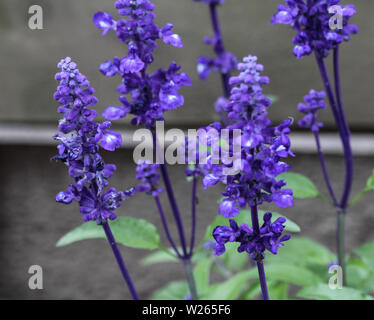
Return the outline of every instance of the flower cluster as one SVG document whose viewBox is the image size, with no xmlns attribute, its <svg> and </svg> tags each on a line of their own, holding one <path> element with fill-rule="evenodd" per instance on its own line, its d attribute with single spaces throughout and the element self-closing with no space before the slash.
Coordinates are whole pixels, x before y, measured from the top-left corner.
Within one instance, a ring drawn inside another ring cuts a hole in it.
<svg viewBox="0 0 374 320">
<path fill-rule="evenodd" d="M 102 115 L 107 119 L 116 120 L 130 114 L 135 116 L 130 122 L 135 125 L 143 124 L 148 128 L 153 127 L 156 121 L 163 120 L 163 115 L 165 111 L 178 108 L 184 104 L 184 97 L 179 93 L 180 87 L 191 85 L 191 81 L 186 74 L 180 72 L 180 67 L 173 61 L 167 69 L 160 69 L 152 74 L 146 73 L 147 67 L 154 61 L 153 52 L 157 46 L 156 40 L 160 39 L 167 44 L 177 47 L 183 46 L 180 36 L 172 32 L 173 25 L 169 23 L 160 29 L 154 22 L 154 5 L 148 0 L 116 0 L 115 7 L 121 15 L 128 18 L 115 21 L 109 13 L 100 12 L 96 13 L 93 19 L 95 26 L 103 30 L 103 36 L 110 30 L 114 30 L 118 38 L 128 45 L 128 55 L 122 58 L 116 57 L 103 63 L 100 67 L 101 72 L 108 77 L 118 75 L 123 79 L 117 90 L 120 94 L 119 99 L 122 105 L 118 106 L 109 106 Z M 131 101 L 128 100 L 127 95 L 131 95 Z"/>
<path fill-rule="evenodd" d="M 97 98 L 93 96 L 94 90 L 85 76 L 79 72 L 75 63 L 69 57 L 62 60 L 57 66 L 62 70 L 54 77 L 60 82 L 54 97 L 61 105 L 57 111 L 65 116 L 59 123 L 59 129 L 62 134 L 55 135 L 54 139 L 58 141 L 58 155 L 53 158 L 60 161 L 69 166 L 69 175 L 75 180 L 75 184 L 71 184 L 67 191 L 58 193 L 55 201 L 70 204 L 73 200 L 79 202 L 80 208 L 84 221 L 94 220 L 98 223 L 102 223 L 109 219 L 115 219 L 116 215 L 112 212 L 120 206 L 125 195 L 121 192 L 117 192 L 113 187 L 105 190 L 108 185 L 108 180 L 117 168 L 114 164 L 105 164 L 99 153 L 99 145 L 108 150 L 119 148 L 122 142 L 120 134 L 109 130 L 110 122 L 98 123 L 94 121 L 97 111 L 87 108 L 97 103 Z"/>
<path fill-rule="evenodd" d="M 293 52 L 296 57 L 300 58 L 306 55 L 310 55 L 313 51 L 317 52 L 320 57 L 324 57 L 328 56 L 329 52 L 339 46 L 342 42 L 350 40 L 352 34 L 356 34 L 359 31 L 357 26 L 349 23 L 350 18 L 357 12 L 354 5 L 339 6 L 340 0 L 320 0 L 316 1 L 302 0 L 285 0 L 286 5 L 278 5 L 278 11 L 274 16 L 272 20 L 272 24 L 289 24 L 298 34 L 294 37 L 293 42 L 295 45 Z M 340 14 L 334 10 L 332 14 L 328 9 L 338 5 L 341 9 L 342 26 L 332 30 L 330 23 L 333 18 L 333 14 Z"/>
<path fill-rule="evenodd" d="M 159 164 L 152 164 L 145 161 L 138 164 L 136 170 L 137 174 L 136 179 L 142 181 L 142 184 L 135 186 L 135 190 L 140 192 L 144 192 L 148 194 L 153 194 L 151 195 L 156 196 L 163 191 L 163 189 L 158 187 L 160 178 L 159 169 Z"/>
<path fill-rule="evenodd" d="M 224 51 L 218 56 L 214 58 L 210 58 L 202 56 L 198 58 L 197 63 L 197 72 L 199 76 L 202 80 L 206 80 L 208 77 L 212 69 L 216 72 L 223 74 L 227 74 L 236 69 L 237 61 L 236 57 L 232 53 Z M 211 39 L 206 37 L 204 40 L 205 43 L 213 46 L 214 48 L 217 44 L 217 41 Z"/>
<path fill-rule="evenodd" d="M 273 254 L 277 254 L 279 247 L 283 246 L 283 242 L 291 239 L 290 235 L 281 236 L 284 229 L 285 218 L 281 217 L 272 222 L 271 221 L 272 214 L 268 212 L 263 217 L 264 222 L 259 232 L 256 232 L 246 224 L 243 224 L 239 227 L 235 220 L 230 219 L 230 226 L 217 226 L 213 232 L 213 236 L 216 241 L 214 249 L 214 254 L 221 255 L 225 252 L 225 244 L 229 242 L 239 242 L 238 252 L 247 252 L 253 260 L 257 261 L 265 259 L 264 258 L 265 249 Z"/>
<path fill-rule="evenodd" d="M 324 91 L 318 92 L 312 89 L 304 98 L 305 103 L 299 103 L 298 107 L 298 111 L 299 111 L 305 114 L 304 118 L 299 121 L 298 124 L 301 127 L 310 129 L 314 132 L 318 132 L 323 125 L 322 123 L 317 121 L 317 110 L 326 108 L 326 104 L 324 100 L 326 95 Z"/>
<path fill-rule="evenodd" d="M 286 185 L 285 181 L 277 179 L 278 175 L 289 170 L 290 166 L 280 159 L 293 154 L 290 148 L 290 140 L 288 136 L 292 120 L 286 120 L 278 126 L 271 126 L 271 122 L 267 117 L 267 109 L 272 102 L 262 92 L 262 85 L 268 83 L 270 79 L 260 74 L 264 67 L 257 63 L 257 58 L 253 56 L 248 56 L 237 66 L 241 73 L 231 78 L 230 83 L 233 87 L 231 93 L 230 101 L 225 108 L 229 118 L 233 123 L 226 127 L 231 130 L 241 129 L 241 152 L 240 163 L 241 171 L 234 175 L 225 175 L 223 168 L 239 164 L 213 164 L 209 167 L 210 173 L 204 177 L 203 182 L 205 188 L 221 182 L 227 185 L 223 194 L 225 198 L 221 202 L 219 213 L 226 217 L 232 217 L 239 214 L 239 209 L 248 206 L 256 206 L 264 201 L 273 202 L 280 207 L 286 207 L 293 206 L 292 189 L 282 189 Z"/>
</svg>

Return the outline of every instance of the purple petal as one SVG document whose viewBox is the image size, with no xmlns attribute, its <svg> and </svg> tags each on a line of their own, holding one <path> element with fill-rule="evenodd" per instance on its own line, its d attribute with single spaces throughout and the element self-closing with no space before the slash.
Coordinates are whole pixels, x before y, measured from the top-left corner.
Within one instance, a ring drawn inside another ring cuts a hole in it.
<svg viewBox="0 0 374 320">
<path fill-rule="evenodd" d="M 103 12 L 98 12 L 94 15 L 93 20 L 93 21 L 96 27 L 100 29 L 103 29 L 103 37 L 109 30 L 113 29 L 114 31 L 115 27 L 115 22 L 111 15 L 109 13 Z"/>
<path fill-rule="evenodd" d="M 125 73 L 135 73 L 141 71 L 144 67 L 145 65 L 143 61 L 135 54 L 130 54 L 130 55 L 121 60 L 120 66 L 120 70 Z"/>
<path fill-rule="evenodd" d="M 181 37 L 177 34 L 170 34 L 168 35 L 163 35 L 162 40 L 167 44 L 172 45 L 172 46 L 181 48 L 183 47 L 183 43 Z"/>
<path fill-rule="evenodd" d="M 205 176 L 202 182 L 204 189 L 208 189 L 206 188 L 216 185 L 220 180 L 221 179 L 213 174 L 209 174 Z"/>
<path fill-rule="evenodd" d="M 272 20 L 272 24 L 290 24 L 293 22 L 293 18 L 291 14 L 287 11 L 281 11 L 277 13 L 276 13 L 273 18 Z"/>
<path fill-rule="evenodd" d="M 108 106 L 104 112 L 102 114 L 103 117 L 108 120 L 118 120 L 118 119 L 126 117 L 127 112 L 129 112 L 129 108 L 127 108 L 123 106 Z"/>
<path fill-rule="evenodd" d="M 223 215 L 225 218 L 229 218 L 237 216 L 240 212 L 238 208 L 235 205 L 235 201 L 227 200 L 225 200 L 221 202 L 219 209 L 219 214 Z"/>
<path fill-rule="evenodd" d="M 102 137 L 100 141 L 100 145 L 106 150 L 110 151 L 114 151 L 116 148 L 120 148 L 122 143 L 122 138 L 120 134 L 114 131 L 110 130 L 105 130 Z"/>
</svg>

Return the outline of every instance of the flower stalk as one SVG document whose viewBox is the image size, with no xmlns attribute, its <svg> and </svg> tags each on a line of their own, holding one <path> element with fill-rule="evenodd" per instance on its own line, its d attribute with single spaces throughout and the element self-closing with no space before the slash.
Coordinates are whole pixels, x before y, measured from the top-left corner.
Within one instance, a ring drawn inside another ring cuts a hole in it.
<svg viewBox="0 0 374 320">
<path fill-rule="evenodd" d="M 110 31 L 114 31 L 119 40 L 127 45 L 128 49 L 127 56 L 121 58 L 116 57 L 103 63 L 100 67 L 100 71 L 108 78 L 118 74 L 121 78 L 121 83 L 118 87 L 120 106 L 108 106 L 103 115 L 107 120 L 117 120 L 125 117 L 129 114 L 133 115 L 131 123 L 136 126 L 143 126 L 154 132 L 157 121 L 164 121 L 164 112 L 181 107 L 184 103 L 184 97 L 179 93 L 180 87 L 192 85 L 191 81 L 187 74 L 180 72 L 181 67 L 172 61 L 167 69 L 159 69 L 150 74 L 148 67 L 154 62 L 153 52 L 156 48 L 158 39 L 174 47 L 183 48 L 183 43 L 181 37 L 173 31 L 173 26 L 170 22 L 161 28 L 155 23 L 154 5 L 150 0 L 134 1 L 125 1 L 117 0 L 114 5 L 120 15 L 126 18 L 115 19 L 107 12 L 97 12 L 92 20 L 98 29 L 103 29 L 103 36 Z M 192 231 L 191 248 L 187 247 L 186 235 L 181 214 L 175 196 L 166 166 L 162 160 L 156 159 L 155 165 L 152 158 L 145 161 L 137 161 L 137 179 L 143 182 L 134 188 L 135 192 L 144 192 L 153 196 L 157 207 L 166 236 L 177 257 L 182 261 L 190 264 L 193 249 L 196 218 L 195 206 L 192 210 L 192 218 L 193 224 Z M 181 246 L 181 253 L 170 233 L 167 221 L 158 195 L 164 191 L 158 187 L 160 176 L 160 171 L 176 225 Z M 197 295 L 193 285 L 193 273 L 187 273 L 187 280 L 190 285 L 192 296 L 196 299 Z M 156 148 L 160 148 L 153 133 L 153 143 Z"/>
<path fill-rule="evenodd" d="M 218 3 L 214 2 L 213 2 L 209 4 L 209 8 L 211 21 L 214 33 L 214 50 L 218 57 L 220 57 L 224 56 L 226 52 L 225 49 L 219 21 L 217 9 Z M 221 77 L 223 88 L 225 98 L 229 98 L 230 94 L 230 87 L 229 83 L 230 73 L 229 71 L 225 72 L 221 72 Z"/>
<path fill-rule="evenodd" d="M 259 279 L 263 300 L 269 300 L 268 288 L 267 287 L 266 276 L 264 268 L 264 261 L 261 256 L 261 258 L 257 260 L 256 259 L 257 269 L 258 267 Z M 251 213 L 252 227 L 255 235 L 259 235 L 260 234 L 260 230 L 258 216 L 258 212 L 257 205 L 251 207 Z"/>
<path fill-rule="evenodd" d="M 190 257 L 186 257 L 188 258 L 183 259 L 184 268 L 185 268 L 186 277 L 190 292 L 192 300 L 198 300 L 198 295 L 196 287 L 196 284 L 193 272 L 193 270 Z"/>
<path fill-rule="evenodd" d="M 347 285 L 346 269 L 345 254 L 345 213 L 343 210 L 339 210 L 337 214 L 337 240 L 336 240 L 338 244 L 337 250 L 338 254 L 338 261 L 339 265 L 342 269 L 343 279 L 343 285 Z"/>
<path fill-rule="evenodd" d="M 111 230 L 111 229 L 108 223 L 103 223 L 102 226 L 106 235 L 109 244 L 113 252 L 122 275 L 127 285 L 133 299 L 135 300 L 139 300 L 139 297 L 137 292 L 130 275 L 126 267 L 123 259 Z"/>
<path fill-rule="evenodd" d="M 325 180 L 334 206 L 337 210 L 337 250 L 339 263 L 345 275 L 344 234 L 344 220 L 353 181 L 353 157 L 350 139 L 350 130 L 343 106 L 339 64 L 339 48 L 342 43 L 350 40 L 352 35 L 356 34 L 360 31 L 356 25 L 350 23 L 350 18 L 356 14 L 355 4 L 340 5 L 340 0 L 310 1 L 287 0 L 284 5 L 279 5 L 277 13 L 273 16 L 272 23 L 289 25 L 298 33 L 293 39 L 294 48 L 293 53 L 298 59 L 314 53 L 338 131 L 343 147 L 345 166 L 345 180 L 341 199 L 337 200 L 329 179 L 325 162 L 318 137 L 318 129 L 322 124 L 317 123 L 315 118 L 317 109 L 321 109 L 324 103 L 319 100 L 319 105 L 309 103 L 315 98 L 307 95 L 307 106 L 302 106 L 299 110 L 307 114 L 301 122 L 301 126 L 311 128 L 316 138 L 317 148 Z M 325 64 L 325 60 L 333 51 L 333 60 L 335 92 L 333 91 L 330 79 Z M 331 9 L 338 6 L 342 9 L 340 15 L 341 27 L 331 27 Z M 342 280 L 346 284 L 346 276 Z"/>
<path fill-rule="evenodd" d="M 353 157 L 350 139 L 350 131 L 347 122 L 342 102 L 340 84 L 339 59 L 339 51 L 338 48 L 334 50 L 334 73 L 336 100 L 334 96 L 330 81 L 323 58 L 317 56 L 317 61 L 323 82 L 324 83 L 330 105 L 333 111 L 334 116 L 343 148 L 345 164 L 345 180 L 341 200 L 338 202 L 332 197 L 333 202 L 337 210 L 337 243 L 338 262 L 343 271 L 343 284 L 346 285 L 346 268 L 345 259 L 344 236 L 344 223 L 347 206 L 353 180 Z M 324 175 L 328 186 L 329 182 Z"/>
</svg>

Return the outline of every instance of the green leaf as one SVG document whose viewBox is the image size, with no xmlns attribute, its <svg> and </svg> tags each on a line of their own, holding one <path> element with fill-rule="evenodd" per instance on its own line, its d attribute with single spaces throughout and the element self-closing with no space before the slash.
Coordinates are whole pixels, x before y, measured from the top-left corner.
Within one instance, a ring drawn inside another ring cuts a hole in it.
<svg viewBox="0 0 374 320">
<path fill-rule="evenodd" d="M 202 299 L 213 300 L 233 300 L 238 298 L 244 288 L 248 285 L 248 281 L 251 279 L 255 279 L 258 275 L 257 268 L 253 268 L 248 271 L 242 272 L 237 274 L 231 278 L 219 284 L 210 287 L 206 295 L 203 296 Z"/>
<path fill-rule="evenodd" d="M 278 101 L 279 100 L 278 96 L 270 94 L 269 94 L 265 96 L 267 96 L 267 98 L 269 98 L 272 102 L 273 103 L 274 103 Z"/>
<path fill-rule="evenodd" d="M 265 262 L 265 270 L 267 277 L 273 281 L 276 280 L 285 282 L 290 283 L 301 286 L 308 286 L 316 284 L 320 282 L 320 278 L 315 274 L 306 268 L 291 264 L 282 263 L 278 263 L 266 264 Z"/>
<path fill-rule="evenodd" d="M 205 258 L 197 263 L 196 267 L 194 269 L 194 275 L 198 296 L 201 296 L 205 294 L 209 287 L 210 277 L 210 272 L 213 260 L 210 258 Z"/>
<path fill-rule="evenodd" d="M 357 254 L 364 259 L 367 264 L 367 265 L 371 267 L 373 272 L 374 272 L 374 242 L 369 242 L 371 243 L 367 243 L 355 249 L 354 250 L 353 252 Z"/>
<path fill-rule="evenodd" d="M 284 282 L 274 281 L 269 280 L 267 279 L 268 290 L 269 292 L 269 296 L 271 300 L 287 300 L 288 296 L 288 284 Z M 249 287 L 242 296 L 242 299 L 248 300 L 252 300 L 258 297 L 261 297 L 261 289 L 260 284 L 258 280 L 257 280 L 252 283 L 251 283 Z"/>
<path fill-rule="evenodd" d="M 367 181 L 366 189 L 369 190 L 374 190 L 374 171 L 373 169 L 372 174 Z"/>
<path fill-rule="evenodd" d="M 260 280 L 256 280 L 251 283 L 246 291 L 242 294 L 241 299 L 248 300 L 252 300 L 261 295 L 261 287 L 259 281 Z"/>
<path fill-rule="evenodd" d="M 287 300 L 288 296 L 288 291 L 289 287 L 287 283 L 285 282 L 268 282 L 268 284 L 269 298 L 272 300 Z"/>
<path fill-rule="evenodd" d="M 365 260 L 359 257 L 350 257 L 346 264 L 347 272 L 347 278 L 348 286 L 359 289 L 365 289 L 368 282 L 368 280 L 372 274 L 370 267 Z"/>
<path fill-rule="evenodd" d="M 321 195 L 317 188 L 311 180 L 305 176 L 297 173 L 289 172 L 285 172 L 278 176 L 277 180 L 285 180 L 288 184 L 283 188 L 288 188 L 293 190 L 293 194 L 294 198 L 304 199 L 309 198 L 315 198 Z"/>
<path fill-rule="evenodd" d="M 228 270 L 237 271 L 235 272 L 242 271 L 247 264 L 249 260 L 249 256 L 247 254 L 239 253 L 237 249 L 239 245 L 238 243 L 227 243 L 226 246 L 226 253 L 219 257 L 222 261 Z"/>
<path fill-rule="evenodd" d="M 178 258 L 174 255 L 174 252 L 172 248 L 168 249 L 167 248 L 167 252 L 165 251 L 157 251 L 148 255 L 144 258 L 141 260 L 141 264 L 145 266 L 147 265 L 151 265 L 159 263 L 179 262 Z"/>
<path fill-rule="evenodd" d="M 359 201 L 367 192 L 374 190 L 374 170 L 373 170 L 371 175 L 368 179 L 365 187 L 350 203 L 350 205 L 352 205 Z"/>
<path fill-rule="evenodd" d="M 309 299 L 326 300 L 373 300 L 373 297 L 366 294 L 359 290 L 347 287 L 343 287 L 342 289 L 337 289 L 333 290 L 326 284 L 320 284 L 313 286 L 307 287 L 300 290 L 297 294 L 298 297 Z"/>
<path fill-rule="evenodd" d="M 322 266 L 324 271 L 324 275 L 328 275 L 327 265 L 332 262 L 336 260 L 336 256 L 329 251 L 330 250 L 319 243 L 308 238 L 300 237 L 295 236 L 285 243 L 284 247 L 280 248 L 278 255 L 274 255 L 268 254 L 266 257 L 266 263 L 278 263 L 280 262 L 292 265 L 304 266 L 309 268 L 310 265 Z"/>
<path fill-rule="evenodd" d="M 229 224 L 229 220 L 221 215 L 217 215 L 214 219 L 212 223 L 207 227 L 204 238 L 204 242 L 208 240 L 213 240 L 212 234 L 215 227 L 219 225 L 227 225 Z"/>
<path fill-rule="evenodd" d="M 183 300 L 189 293 L 188 284 L 184 281 L 173 281 L 168 284 L 164 287 L 158 290 L 152 295 L 151 299 L 154 300 Z"/>
<path fill-rule="evenodd" d="M 115 220 L 109 222 L 112 231 L 117 243 L 119 243 L 129 247 L 151 250 L 156 249 L 161 247 L 160 242 L 160 238 L 156 228 L 154 225 L 142 219 L 137 219 L 129 217 L 120 217 Z M 61 247 L 82 240 L 100 238 L 106 238 L 103 228 L 92 221 L 85 223 L 66 234 L 57 242 L 56 246 Z"/>
</svg>

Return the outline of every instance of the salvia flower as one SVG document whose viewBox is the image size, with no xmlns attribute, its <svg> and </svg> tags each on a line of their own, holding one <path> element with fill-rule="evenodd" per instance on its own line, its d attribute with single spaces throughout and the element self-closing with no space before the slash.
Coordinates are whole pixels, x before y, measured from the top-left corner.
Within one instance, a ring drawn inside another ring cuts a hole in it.
<svg viewBox="0 0 374 320">
<path fill-rule="evenodd" d="M 304 103 L 299 103 L 298 107 L 298 111 L 299 111 L 305 114 L 303 119 L 299 120 L 298 125 L 303 128 L 307 128 L 312 130 L 314 132 L 318 132 L 323 125 L 322 123 L 317 121 L 317 114 L 318 110 L 322 109 L 326 109 L 326 104 L 324 100 L 326 95 L 324 91 L 319 92 L 314 90 L 311 90 L 308 95 L 304 96 Z"/>
<path fill-rule="evenodd" d="M 157 46 L 156 40 L 160 40 L 169 45 L 176 47 L 183 47 L 182 38 L 173 32 L 173 26 L 170 22 L 160 29 L 154 22 L 154 5 L 148 0 L 119 0 L 115 2 L 115 7 L 120 15 L 127 18 L 116 20 L 108 13 L 97 12 L 93 18 L 95 26 L 103 30 L 103 36 L 110 30 L 115 31 L 118 38 L 128 46 L 128 53 L 124 58 L 116 57 L 103 63 L 100 67 L 100 71 L 107 77 L 118 75 L 122 78 L 122 82 L 118 87 L 120 106 L 109 106 L 102 115 L 107 119 L 114 120 L 126 117 L 129 113 L 135 117 L 130 121 L 134 125 L 144 125 L 148 128 L 154 127 L 156 121 L 162 121 L 164 112 L 181 107 L 184 103 L 184 97 L 178 92 L 182 87 L 192 85 L 188 75 L 180 71 L 180 67 L 173 61 L 167 69 L 160 69 L 151 74 L 146 73 L 148 66 L 152 64 L 154 59 L 153 52 Z"/>
<path fill-rule="evenodd" d="M 108 150 L 113 150 L 120 147 L 122 142 L 121 135 L 109 129 L 110 122 L 99 123 L 94 121 L 97 114 L 95 110 L 88 108 L 97 102 L 97 98 L 93 96 L 94 90 L 85 76 L 79 72 L 75 63 L 69 57 L 59 62 L 58 67 L 62 70 L 54 77 L 60 82 L 54 97 L 61 105 L 57 111 L 65 116 L 59 121 L 59 129 L 62 134 L 57 134 L 54 138 L 59 142 L 58 149 L 58 155 L 53 158 L 59 160 L 69 167 L 69 175 L 74 179 L 75 183 L 70 185 L 68 190 L 57 194 L 56 201 L 66 204 L 76 201 L 80 204 L 80 211 L 83 215 L 83 221 L 94 220 L 99 224 L 116 217 L 113 211 L 121 205 L 122 200 L 127 196 L 113 188 L 106 189 L 109 185 L 108 180 L 117 168 L 114 164 L 105 164 L 99 153 L 99 145 Z"/>
<path fill-rule="evenodd" d="M 349 24 L 350 19 L 356 12 L 355 6 L 351 4 L 344 6 L 340 6 L 342 15 L 342 28 L 337 27 L 331 28 L 331 20 L 336 12 L 330 13 L 329 8 L 340 4 L 341 0 L 320 0 L 316 1 L 304 0 L 285 0 L 285 5 L 279 5 L 277 13 L 272 17 L 272 24 L 288 24 L 298 33 L 293 39 L 294 48 L 293 52 L 296 57 L 300 58 L 306 55 L 310 55 L 313 51 L 317 52 L 320 57 L 326 57 L 329 53 L 343 42 L 350 40 L 352 34 L 358 33 L 358 27 L 353 24 Z"/>
<path fill-rule="evenodd" d="M 260 205 L 263 201 L 271 202 L 280 207 L 286 207 L 293 206 L 292 189 L 284 189 L 286 182 L 276 178 L 282 173 L 288 171 L 291 167 L 281 160 L 293 154 L 290 149 L 289 128 L 293 121 L 289 119 L 277 126 L 271 126 L 271 121 L 267 117 L 267 109 L 272 102 L 262 92 L 262 85 L 269 83 L 269 78 L 261 75 L 264 66 L 257 63 L 257 58 L 253 56 L 248 56 L 237 66 L 241 73 L 231 78 L 229 83 L 234 86 L 231 91 L 230 101 L 224 108 L 232 122 L 226 129 L 241 129 L 241 139 L 240 172 L 234 175 L 224 174 L 224 167 L 230 167 L 230 164 L 208 164 L 209 174 L 204 177 L 203 182 L 205 188 L 221 182 L 227 185 L 223 194 L 224 198 L 220 205 L 219 213 L 228 218 L 238 215 L 242 207 Z M 231 165 L 239 165 L 235 163 Z"/>
<path fill-rule="evenodd" d="M 265 251 L 267 250 L 273 254 L 277 254 L 278 248 L 284 245 L 283 243 L 291 238 L 290 235 L 282 235 L 284 228 L 285 218 L 281 217 L 272 222 L 271 221 L 272 214 L 269 212 L 263 216 L 263 224 L 260 228 L 260 232 L 255 232 L 252 228 L 245 224 L 239 226 L 235 220 L 230 219 L 230 226 L 217 226 L 213 232 L 213 236 L 216 241 L 214 249 L 214 254 L 221 255 L 226 251 L 225 245 L 229 242 L 235 242 L 239 243 L 238 252 L 247 252 L 253 260 L 258 261 L 263 260 L 265 256 Z"/>
</svg>

